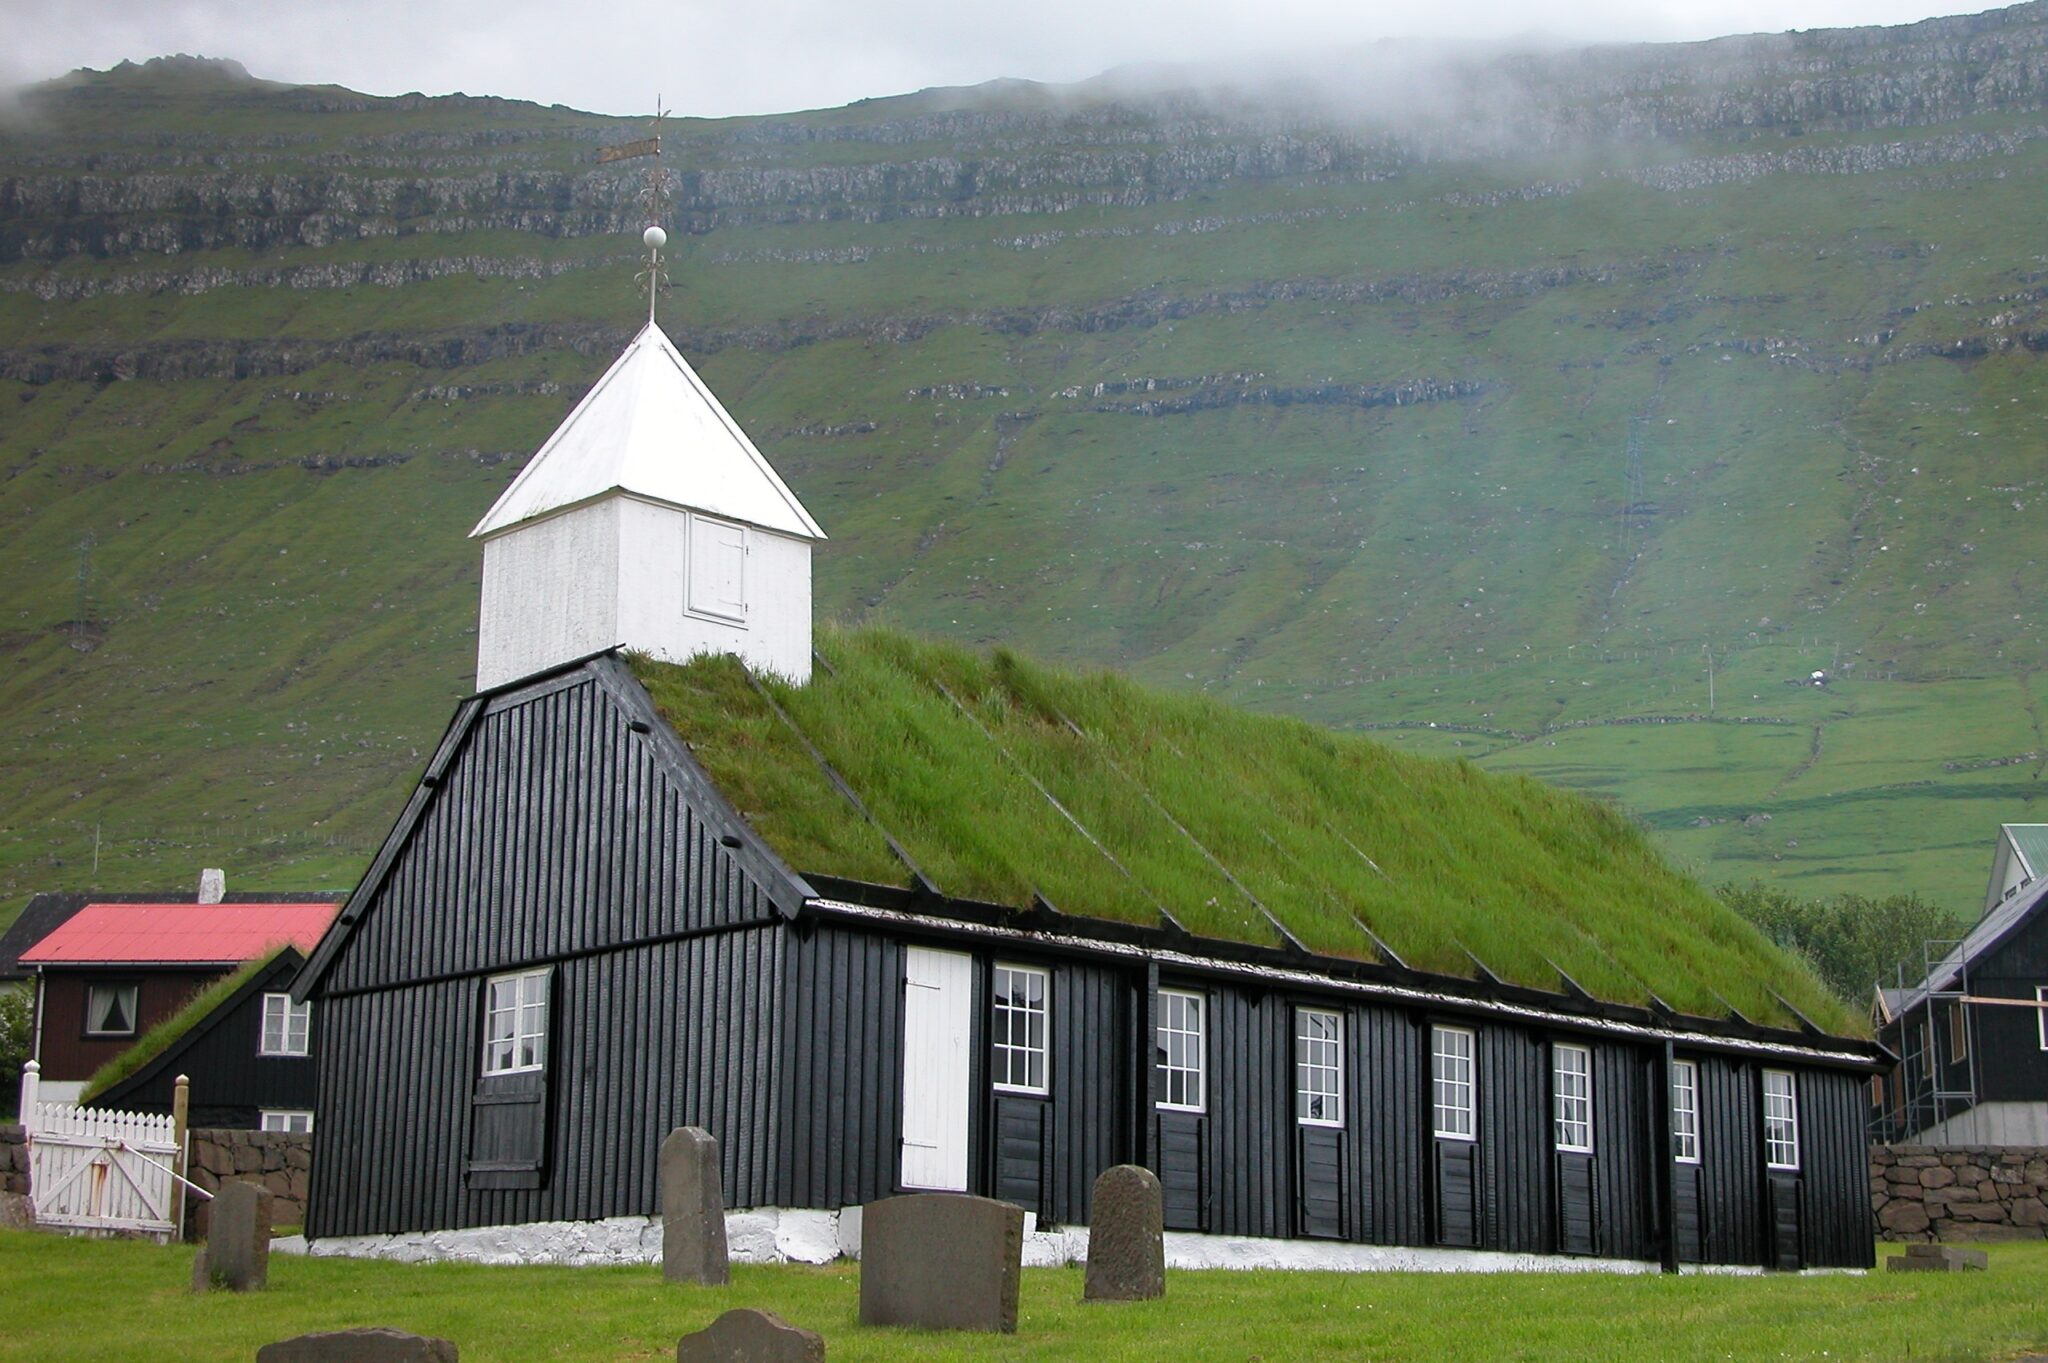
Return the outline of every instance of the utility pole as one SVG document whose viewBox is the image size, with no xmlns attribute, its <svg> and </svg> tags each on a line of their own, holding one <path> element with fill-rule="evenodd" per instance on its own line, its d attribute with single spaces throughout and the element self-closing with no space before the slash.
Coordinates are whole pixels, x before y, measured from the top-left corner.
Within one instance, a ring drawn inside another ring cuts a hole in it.
<svg viewBox="0 0 2048 1363">
<path fill-rule="evenodd" d="M 1709 712 L 1710 718 L 1714 713 L 1715 708 L 1714 673 L 1714 666 L 1710 645 L 1703 645 L 1703 652 L 1706 658 L 1709 677 Z"/>
</svg>

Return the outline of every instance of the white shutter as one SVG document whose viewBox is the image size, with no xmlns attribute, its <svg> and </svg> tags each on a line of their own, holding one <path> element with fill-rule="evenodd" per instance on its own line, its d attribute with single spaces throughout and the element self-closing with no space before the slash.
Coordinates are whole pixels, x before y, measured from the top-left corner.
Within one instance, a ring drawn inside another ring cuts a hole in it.
<svg viewBox="0 0 2048 1363">
<path fill-rule="evenodd" d="M 911 947 L 906 949 L 905 974 L 901 1183 L 907 1188 L 966 1191 L 968 1170 L 969 1082 L 972 993 L 972 958 L 966 954 Z"/>
<path fill-rule="evenodd" d="M 690 612 L 744 624 L 747 615 L 746 584 L 747 531 L 746 527 L 692 514 L 689 529 L 689 579 L 687 585 L 687 605 Z"/>
</svg>

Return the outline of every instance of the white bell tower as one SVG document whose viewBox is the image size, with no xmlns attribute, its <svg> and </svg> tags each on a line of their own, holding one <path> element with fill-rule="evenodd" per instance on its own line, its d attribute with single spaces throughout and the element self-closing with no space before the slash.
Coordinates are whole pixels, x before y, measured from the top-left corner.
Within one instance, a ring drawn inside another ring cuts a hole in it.
<svg viewBox="0 0 2048 1363">
<path fill-rule="evenodd" d="M 591 389 L 471 532 L 485 548 L 476 686 L 481 691 L 617 645 L 675 662 L 706 653 L 734 653 L 750 666 L 800 683 L 809 680 L 811 661 L 811 550 L 823 531 L 651 318 L 647 325 Z"/>
</svg>

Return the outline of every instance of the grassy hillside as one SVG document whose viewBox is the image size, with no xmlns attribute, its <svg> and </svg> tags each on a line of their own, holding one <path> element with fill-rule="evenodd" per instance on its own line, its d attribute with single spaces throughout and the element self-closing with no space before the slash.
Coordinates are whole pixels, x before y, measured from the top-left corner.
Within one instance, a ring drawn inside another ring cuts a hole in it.
<svg viewBox="0 0 2048 1363">
<path fill-rule="evenodd" d="M 1804 892 L 1914 890 L 1962 908 L 1976 899 L 1994 824 L 2035 817 L 2046 739 L 2033 695 L 2043 655 L 2032 522 L 2041 495 L 2048 270 L 2036 230 L 2048 172 L 2048 19 L 2039 5 L 1909 28 L 1513 59 L 1465 74 L 1485 98 L 1439 123 L 1234 94 L 994 86 L 773 118 L 678 122 L 665 138 L 676 246 L 666 325 L 833 536 L 818 566 L 822 611 L 1085 664 L 1620 798 L 1669 852 L 1711 879 L 1772 878 Z M 167 62 L 55 82 L 0 134 L 0 711 L 10 759 L 0 792 L 0 898 L 45 885 L 182 884 L 203 861 L 277 888 L 345 882 L 360 868 L 471 672 L 478 556 L 464 533 L 632 330 L 641 165 L 596 166 L 593 151 L 645 126 L 498 100 L 375 98 L 260 83 L 220 67 Z"/>
<path fill-rule="evenodd" d="M 1754 1020 L 1795 1028 L 1787 1002 L 1838 1034 L 1864 1030 L 1858 1016 L 1730 910 L 1669 869 L 1636 828 L 1606 806 L 1525 778 L 1484 774 L 1469 764 L 1417 758 L 1317 726 L 1136 686 L 1112 674 L 1077 677 L 1001 652 L 986 658 L 879 630 L 822 635 L 820 670 L 806 686 L 754 682 L 728 657 L 679 666 L 639 660 L 635 671 L 723 791 L 795 869 L 908 887 L 918 874 L 952 896 L 1026 907 L 1039 899 L 1066 913 L 1155 927 L 1170 921 L 1200 936 L 1372 961 L 1382 945 L 1415 968 L 1472 979 L 1476 960 L 1502 979 L 1555 992 L 1572 982 L 1603 999 L 1646 1006 L 1653 995 L 1695 1016 L 1725 1016 L 1732 1005 Z M 859 810 L 833 784 L 820 759 L 857 795 Z"/>
</svg>

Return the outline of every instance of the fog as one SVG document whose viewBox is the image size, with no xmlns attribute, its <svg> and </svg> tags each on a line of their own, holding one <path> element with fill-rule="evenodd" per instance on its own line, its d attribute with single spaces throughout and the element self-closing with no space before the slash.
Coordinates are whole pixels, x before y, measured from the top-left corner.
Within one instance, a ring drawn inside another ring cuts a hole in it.
<svg viewBox="0 0 2048 1363">
<path fill-rule="evenodd" d="M 239 60 L 257 77 L 294 83 L 336 84 L 382 96 L 410 92 L 491 94 L 614 114 L 649 113 L 657 97 L 681 115 L 721 116 L 835 106 L 862 98 L 1009 77 L 1068 83 L 1134 64 L 1258 64 L 1397 40 L 1485 49 L 1700 39 L 1736 33 L 1900 23 L 1984 8 L 1972 3 L 1939 8 L 1939 0 L 1580 0 L 1462 0 L 1431 6 L 1358 5 L 1354 0 L 1274 0 L 1254 5 L 1208 0 L 1042 0 L 1029 6 L 973 0 L 632 0 L 590 8 L 531 0 L 330 0 L 313 6 L 270 0 L 0 0 L 0 90 L 48 79 L 83 65 L 96 68 L 178 52 Z M 1393 97 L 1427 98 L 1420 86 Z"/>
</svg>

